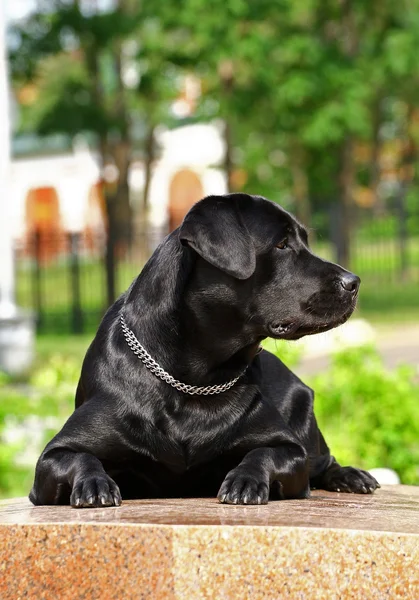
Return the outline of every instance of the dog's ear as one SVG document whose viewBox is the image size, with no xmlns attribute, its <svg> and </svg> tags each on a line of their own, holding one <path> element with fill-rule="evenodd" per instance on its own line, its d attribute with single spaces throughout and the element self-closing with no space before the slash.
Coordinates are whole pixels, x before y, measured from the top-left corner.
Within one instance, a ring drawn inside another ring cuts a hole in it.
<svg viewBox="0 0 419 600">
<path fill-rule="evenodd" d="M 201 257 L 214 266 L 238 279 L 247 279 L 253 274 L 256 264 L 256 258 L 255 247 L 237 206 L 237 201 L 230 196 L 223 197 L 211 196 L 199 202 L 188 212 L 179 230 L 179 237 L 181 242 L 188 245 L 196 251 Z"/>
</svg>

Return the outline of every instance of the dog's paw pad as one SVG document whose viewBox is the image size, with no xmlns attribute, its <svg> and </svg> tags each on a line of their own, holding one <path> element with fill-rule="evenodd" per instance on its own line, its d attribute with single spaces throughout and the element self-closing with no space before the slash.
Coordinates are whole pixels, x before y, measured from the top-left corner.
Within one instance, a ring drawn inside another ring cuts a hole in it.
<svg viewBox="0 0 419 600">
<path fill-rule="evenodd" d="M 78 481 L 74 484 L 70 499 L 71 506 L 78 508 L 92 508 L 112 506 L 119 506 L 122 501 L 119 489 L 115 482 L 109 477 L 105 475 L 97 476 L 87 477 Z"/>
<path fill-rule="evenodd" d="M 245 473 L 236 473 L 233 471 L 227 475 L 217 495 L 219 501 L 226 504 L 255 505 L 267 504 L 269 495 L 269 486 L 267 483 Z"/>
<path fill-rule="evenodd" d="M 353 467 L 341 467 L 328 472 L 325 477 L 324 488 L 329 491 L 349 493 L 370 494 L 374 492 L 374 490 L 380 487 L 379 483 L 375 479 L 374 477 L 367 472 Z"/>
</svg>

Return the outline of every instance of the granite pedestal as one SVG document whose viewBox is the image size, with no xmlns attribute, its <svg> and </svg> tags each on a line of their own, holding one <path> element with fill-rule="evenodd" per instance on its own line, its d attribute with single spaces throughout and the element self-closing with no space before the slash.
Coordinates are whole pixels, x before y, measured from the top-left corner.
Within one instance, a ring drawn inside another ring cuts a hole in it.
<svg viewBox="0 0 419 600">
<path fill-rule="evenodd" d="M 419 600 L 419 487 L 388 486 L 371 495 L 350 495 L 314 491 L 310 500 L 273 502 L 266 506 L 223 506 L 214 499 L 193 499 L 126 501 L 120 508 L 86 509 L 79 510 L 66 507 L 34 507 L 24 498 L 0 503 L 0 600 L 97 600 L 161 600 L 212 600 L 219 599 L 250 600 L 385 599 Z"/>
</svg>

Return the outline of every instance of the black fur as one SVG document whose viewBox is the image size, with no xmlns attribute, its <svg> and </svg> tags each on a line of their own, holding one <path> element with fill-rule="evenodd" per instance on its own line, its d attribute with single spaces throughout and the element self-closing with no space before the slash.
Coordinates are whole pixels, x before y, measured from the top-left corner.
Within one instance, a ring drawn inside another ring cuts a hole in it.
<svg viewBox="0 0 419 600">
<path fill-rule="evenodd" d="M 193 207 L 180 227 L 163 241 L 127 292 L 108 310 L 86 355 L 76 396 L 76 410 L 45 449 L 38 462 L 30 500 L 35 504 L 69 504 L 76 507 L 120 505 L 121 499 L 138 498 L 218 496 L 220 502 L 238 504 L 265 504 L 269 497 L 279 499 L 309 497 L 310 485 L 330 490 L 371 493 L 379 484 L 366 472 L 336 464 L 318 428 L 313 411 L 313 393 L 279 359 L 265 351 L 258 353 L 259 344 L 266 336 L 293 339 L 335 327 L 347 320 L 355 306 L 360 279 L 336 265 L 314 256 L 308 248 L 306 231 L 291 214 L 263 198 L 239 193 L 221 197 L 207 197 Z M 199 386 L 225 383 L 247 368 L 243 377 L 230 390 L 215 396 L 194 396 L 181 393 L 156 377 L 136 357 L 126 343 L 120 325 L 120 313 L 145 348 L 177 380 Z"/>
</svg>

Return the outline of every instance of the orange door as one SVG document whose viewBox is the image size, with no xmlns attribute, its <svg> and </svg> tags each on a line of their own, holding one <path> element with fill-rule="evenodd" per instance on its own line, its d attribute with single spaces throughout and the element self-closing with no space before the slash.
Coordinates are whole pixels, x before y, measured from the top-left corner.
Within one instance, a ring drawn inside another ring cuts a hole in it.
<svg viewBox="0 0 419 600">
<path fill-rule="evenodd" d="M 30 190 L 27 196 L 26 205 L 27 249 L 31 255 L 37 253 L 40 259 L 44 261 L 51 259 L 64 249 L 65 241 L 61 222 L 58 196 L 54 187 L 43 187 Z M 38 248 L 35 247 L 35 236 L 37 239 Z"/>
<path fill-rule="evenodd" d="M 173 176 L 170 186 L 169 197 L 169 226 L 171 231 L 179 226 L 182 222 L 184 217 L 190 208 L 198 201 L 203 198 L 204 193 L 202 183 L 198 175 L 194 172 L 188 169 L 182 169 Z"/>
</svg>

